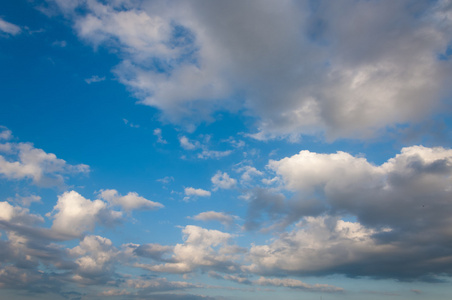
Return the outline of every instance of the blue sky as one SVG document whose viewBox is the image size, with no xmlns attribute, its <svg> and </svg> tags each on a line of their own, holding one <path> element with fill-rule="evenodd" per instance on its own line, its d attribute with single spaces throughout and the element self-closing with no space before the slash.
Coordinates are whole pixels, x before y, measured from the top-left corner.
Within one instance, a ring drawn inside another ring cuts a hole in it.
<svg viewBox="0 0 452 300">
<path fill-rule="evenodd" d="M 0 296 L 6 299 L 247 299 L 449 299 L 452 270 L 452 186 L 451 91 L 452 5 L 451 1 L 245 1 L 19 0 L 0 3 Z"/>
</svg>

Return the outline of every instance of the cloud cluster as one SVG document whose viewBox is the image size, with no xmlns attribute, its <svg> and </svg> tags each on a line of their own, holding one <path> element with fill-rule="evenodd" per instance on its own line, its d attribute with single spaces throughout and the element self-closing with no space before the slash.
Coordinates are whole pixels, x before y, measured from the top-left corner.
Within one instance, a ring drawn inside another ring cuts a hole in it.
<svg viewBox="0 0 452 300">
<path fill-rule="evenodd" d="M 188 225 L 182 230 L 184 237 L 184 243 L 175 245 L 173 249 L 173 254 L 169 262 L 153 265 L 139 264 L 138 266 L 155 272 L 176 273 L 187 273 L 192 272 L 198 269 L 215 270 L 220 270 L 224 272 L 232 272 L 237 270 L 236 263 L 232 261 L 237 253 L 236 248 L 227 243 L 232 238 L 231 234 L 215 230 L 210 230 L 192 225 Z"/>
<path fill-rule="evenodd" d="M 46 187 L 51 186 L 64 186 L 65 174 L 89 173 L 89 166 L 83 164 L 73 165 L 68 164 L 65 160 L 57 158 L 55 154 L 47 153 L 43 150 L 35 147 L 30 143 L 19 143 L 7 142 L 0 145 L 0 175 L 9 179 L 14 179 L 18 180 L 25 179 L 31 179 L 33 184 Z M 11 135 L 10 131 L 5 130 L 1 133 L 3 139 L 9 139 Z"/>
<path fill-rule="evenodd" d="M 285 136 L 295 139 L 301 134 L 325 133 L 328 138 L 347 137 L 368 137 L 387 126 L 420 121 L 437 111 L 445 95 L 451 95 L 447 84 L 451 80 L 452 70 L 447 50 L 452 38 L 450 8 L 447 1 L 425 1 L 412 5 L 409 0 L 390 3 L 374 1 L 359 2 L 351 1 L 333 4 L 321 2 L 314 5 L 300 1 L 256 2 L 229 1 L 221 4 L 204 1 L 187 2 L 179 1 L 166 5 L 159 2 L 138 3 L 126 1 L 116 1 L 108 4 L 98 1 L 78 1 L 71 5 L 61 1 L 55 1 L 66 14 L 71 17 L 79 37 L 97 46 L 102 45 L 119 50 L 122 61 L 115 71 L 121 81 L 132 90 L 142 103 L 159 108 L 166 119 L 189 127 L 203 120 L 209 120 L 212 111 L 243 107 L 258 120 L 255 138 L 264 139 Z"/>
<path fill-rule="evenodd" d="M 260 226 L 263 215 L 269 215 L 267 219 L 281 228 L 301 220 L 291 232 L 279 234 L 272 244 L 251 247 L 250 256 L 254 263 L 249 269 L 260 274 L 286 272 L 297 274 L 316 274 L 341 273 L 351 276 L 366 276 L 432 280 L 436 274 L 452 274 L 452 263 L 446 251 L 452 239 L 449 229 L 452 224 L 450 199 L 452 195 L 452 150 L 441 148 L 429 148 L 421 146 L 402 148 L 402 152 L 378 167 L 362 157 L 356 157 L 344 152 L 329 154 L 316 153 L 305 150 L 296 155 L 276 161 L 270 161 L 269 166 L 280 176 L 285 188 L 295 193 L 290 199 L 264 190 L 255 193 L 256 199 L 251 202 L 247 226 Z M 356 223 L 342 220 L 343 216 L 357 218 Z"/>
</svg>

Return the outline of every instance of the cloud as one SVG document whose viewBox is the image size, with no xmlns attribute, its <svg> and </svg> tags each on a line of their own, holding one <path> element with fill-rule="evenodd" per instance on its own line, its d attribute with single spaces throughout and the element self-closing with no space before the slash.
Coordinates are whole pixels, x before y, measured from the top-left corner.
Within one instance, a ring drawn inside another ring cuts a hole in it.
<svg viewBox="0 0 452 300">
<path fill-rule="evenodd" d="M 159 128 L 155 128 L 157 129 L 154 129 L 153 133 L 156 137 L 157 135 L 157 142 L 163 144 L 167 144 L 167 141 L 162 138 L 162 130 Z"/>
<path fill-rule="evenodd" d="M 75 259 L 75 263 L 77 266 L 71 279 L 82 284 L 98 284 L 105 283 L 110 280 L 114 272 L 114 266 L 116 262 L 116 258 L 119 253 L 110 240 L 101 236 L 89 235 L 84 237 L 78 246 L 68 250 L 69 255 Z"/>
<path fill-rule="evenodd" d="M 87 231 L 92 231 L 96 224 L 110 226 L 116 223 L 121 219 L 122 215 L 120 212 L 110 210 L 105 202 L 98 200 L 90 201 L 74 191 L 69 192 L 66 192 L 58 197 L 58 201 L 49 216 L 53 218 L 52 230 L 61 233 L 77 237 Z"/>
<path fill-rule="evenodd" d="M 258 285 L 269 286 L 281 286 L 313 292 L 320 292 L 333 293 L 342 292 L 345 290 L 342 288 L 325 284 L 315 284 L 313 285 L 305 283 L 299 280 L 286 278 L 282 279 L 276 278 L 271 278 L 261 277 L 257 280 L 253 282 Z"/>
<path fill-rule="evenodd" d="M 254 263 L 250 266 L 243 268 L 253 273 L 275 275 L 290 274 L 305 275 L 338 273 L 341 269 L 361 275 L 371 275 L 371 265 L 377 269 L 382 266 L 380 260 L 387 256 L 395 247 L 391 245 L 379 244 L 371 237 L 378 232 L 367 228 L 358 223 L 348 222 L 333 217 L 306 217 L 290 233 L 282 233 L 272 242 L 266 245 L 253 245 L 250 250 L 249 257 Z"/>
<path fill-rule="evenodd" d="M 106 77 L 100 77 L 97 75 L 93 75 L 92 77 L 85 79 L 85 82 L 88 84 L 94 83 L 101 82 L 106 80 Z"/>
<path fill-rule="evenodd" d="M 177 273 L 188 273 L 194 271 L 199 268 L 204 268 L 210 270 L 233 271 L 237 269 L 233 260 L 235 252 L 235 248 L 228 245 L 228 240 L 233 237 L 230 234 L 215 230 L 210 230 L 188 224 L 182 231 L 184 235 L 184 243 L 174 246 L 171 262 L 155 265 L 150 265 L 138 264 L 137 266 L 156 272 Z"/>
<path fill-rule="evenodd" d="M 123 119 L 124 124 L 125 124 L 132 128 L 139 128 L 140 126 L 130 122 L 129 120 L 125 119 Z"/>
<path fill-rule="evenodd" d="M 207 2 L 177 2 L 171 5 L 149 3 L 121 5 L 117 3 L 106 4 L 96 1 L 82 2 L 72 5 L 57 1 L 61 8 L 73 20 L 78 36 L 96 46 L 102 45 L 119 51 L 122 61 L 116 68 L 116 75 L 144 104 L 159 108 L 166 120 L 192 127 L 200 122 L 212 120 L 211 114 L 218 110 L 242 108 L 257 119 L 255 138 L 262 139 L 285 137 L 295 140 L 302 134 L 324 133 L 330 140 L 341 137 L 367 138 L 388 127 L 425 120 L 441 109 L 441 99 L 446 99 L 451 92 L 448 86 L 452 73 L 449 56 L 445 54 L 446 59 L 439 59 L 439 54 L 446 53 L 452 37 L 450 11 L 447 1 L 427 2 L 414 6 L 399 2 L 390 3 L 374 1 L 357 3 L 352 1 L 331 5 L 322 2 L 315 6 L 295 1 L 252 3 L 229 1 L 220 5 Z M 241 102 L 232 100 L 237 93 L 245 96 Z"/>
<path fill-rule="evenodd" d="M 399 154 L 380 165 L 374 165 L 362 157 L 356 157 L 344 152 L 328 154 L 316 153 L 304 150 L 294 156 L 270 162 L 268 167 L 277 173 L 288 192 L 294 193 L 291 198 L 269 194 L 266 190 L 256 191 L 248 209 L 246 228 L 257 228 L 263 221 L 283 229 L 288 225 L 301 220 L 293 231 L 281 234 L 271 245 L 251 246 L 250 255 L 255 260 L 254 271 L 272 274 L 283 272 L 295 274 L 324 274 L 339 273 L 351 276 L 371 276 L 381 278 L 433 281 L 438 274 L 451 274 L 452 262 L 442 250 L 452 241 L 448 229 L 452 224 L 450 199 L 452 191 L 450 181 L 452 177 L 452 150 L 439 147 L 431 148 L 420 146 L 404 147 Z M 341 216 L 356 217 L 356 223 L 340 220 Z"/>
<path fill-rule="evenodd" d="M 252 177 L 257 176 L 262 176 L 263 174 L 262 172 L 258 170 L 254 167 L 250 166 L 245 166 L 236 170 L 237 172 L 242 173 L 241 180 L 244 182 L 248 182 L 252 181 Z"/>
<path fill-rule="evenodd" d="M 217 159 L 230 155 L 232 152 L 232 150 L 219 151 L 213 150 L 204 149 L 201 153 L 198 154 L 198 158 L 203 159 L 207 159 L 212 158 Z"/>
<path fill-rule="evenodd" d="M 178 290 L 198 287 L 198 286 L 187 282 L 175 281 L 169 281 L 165 278 L 158 278 L 156 279 L 147 280 L 141 279 L 135 279 L 127 280 L 127 285 L 135 289 L 140 289 L 140 294 L 143 294 L 147 292 L 164 291 Z"/>
<path fill-rule="evenodd" d="M 85 173 L 89 173 L 89 166 L 83 164 L 73 165 L 67 164 L 65 160 L 57 158 L 55 154 L 47 153 L 41 149 L 35 147 L 30 143 L 8 143 L 4 144 L 0 144 L 0 151 L 5 154 L 0 156 L 0 174 L 9 179 L 31 179 L 34 184 L 40 186 L 64 186 L 64 175 L 68 174 Z"/>
<path fill-rule="evenodd" d="M 221 223 L 226 226 L 229 226 L 233 224 L 235 219 L 239 218 L 238 217 L 227 214 L 223 212 L 207 211 L 208 212 L 203 212 L 195 216 L 191 217 L 191 219 L 201 221 L 217 221 Z"/>
<path fill-rule="evenodd" d="M 0 202 L 0 220 L 3 221 L 19 224 L 26 224 L 30 225 L 32 224 L 45 222 L 41 216 L 35 215 L 30 214 L 28 209 L 17 206 L 13 206 L 7 202 Z"/>
<path fill-rule="evenodd" d="M 201 189 L 196 189 L 192 187 L 188 187 L 184 189 L 185 195 L 190 196 L 208 197 L 210 197 L 211 196 L 211 192 Z"/>
<path fill-rule="evenodd" d="M 16 35 L 20 33 L 21 33 L 21 28 L 18 26 L 14 24 L 8 22 L 0 18 L 0 32 L 1 32 L 12 35 Z"/>
<path fill-rule="evenodd" d="M 124 210 L 129 211 L 140 209 L 154 209 L 163 208 L 164 206 L 163 204 L 145 199 L 134 192 L 129 192 L 126 196 L 121 196 L 116 190 L 112 189 L 105 190 L 101 190 L 99 195 L 101 199 L 107 201 L 110 205 L 115 206 L 121 206 Z"/>
<path fill-rule="evenodd" d="M 219 188 L 224 189 L 230 189 L 235 187 L 237 183 L 236 179 L 230 177 L 226 172 L 222 173 L 223 172 L 219 171 L 211 178 L 211 182 L 212 182 L 214 186 L 213 190 L 215 191 L 219 189 Z"/>
<path fill-rule="evenodd" d="M 145 257 L 153 259 L 157 261 L 162 261 L 164 256 L 169 253 L 171 253 L 173 249 L 174 248 L 170 246 L 166 246 L 158 244 L 146 244 L 138 246 L 134 249 L 133 253 L 138 256 Z"/>
<path fill-rule="evenodd" d="M 179 137 L 179 140 L 181 147 L 185 149 L 186 150 L 194 150 L 200 147 L 200 146 L 199 142 L 195 141 L 194 143 L 189 140 L 186 136 L 183 136 Z"/>
<path fill-rule="evenodd" d="M 14 198 L 8 198 L 8 201 L 13 202 L 17 202 L 23 205 L 24 206 L 29 206 L 34 202 L 42 203 L 41 202 L 41 197 L 36 195 L 22 196 L 16 194 Z"/>
<path fill-rule="evenodd" d="M 10 140 L 12 137 L 12 132 L 10 130 L 3 126 L 0 126 L 0 131 L 1 129 L 0 136 L 0 140 Z"/>
</svg>

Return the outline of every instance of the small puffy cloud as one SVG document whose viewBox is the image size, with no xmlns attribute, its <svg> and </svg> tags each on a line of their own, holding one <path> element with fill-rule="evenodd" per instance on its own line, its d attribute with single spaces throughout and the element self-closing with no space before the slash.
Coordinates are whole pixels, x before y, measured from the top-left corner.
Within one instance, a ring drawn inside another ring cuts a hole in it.
<svg viewBox="0 0 452 300">
<path fill-rule="evenodd" d="M 194 150 L 200 147 L 200 143 L 197 141 L 193 142 L 189 140 L 186 136 L 181 136 L 180 138 L 179 136 L 179 140 L 181 147 L 185 149 L 186 150 Z"/>
<path fill-rule="evenodd" d="M 154 129 L 153 133 L 157 138 L 157 142 L 163 144 L 167 144 L 167 141 L 162 138 L 162 130 L 159 128 L 155 128 L 157 129 Z"/>
<path fill-rule="evenodd" d="M 261 277 L 252 283 L 259 285 L 268 286 L 280 286 L 303 290 L 313 292 L 331 293 L 344 292 L 344 289 L 342 288 L 326 284 L 308 284 L 303 282 L 299 280 L 287 278 L 279 279 L 281 278 L 271 278 Z"/>
<path fill-rule="evenodd" d="M 96 200 L 92 201 L 83 197 L 75 191 L 70 191 L 58 196 L 58 201 L 49 216 L 53 218 L 52 230 L 61 233 L 74 236 L 79 236 L 85 232 L 93 230 L 96 224 L 109 225 L 116 223 L 121 219 L 122 215 L 120 212 L 112 211 L 107 208 L 107 203 L 100 200 Z"/>
<path fill-rule="evenodd" d="M 170 176 L 166 176 L 160 179 L 157 179 L 157 181 L 163 183 L 163 184 L 167 184 L 174 181 L 174 177 Z"/>
<path fill-rule="evenodd" d="M 211 178 L 211 182 L 213 183 L 214 187 L 214 191 L 218 190 L 219 188 L 224 189 L 230 189 L 235 187 L 237 183 L 236 179 L 230 177 L 226 172 L 222 173 L 223 172 L 219 171 Z"/>
<path fill-rule="evenodd" d="M 113 206 L 121 206 L 124 210 L 129 211 L 140 209 L 154 209 L 163 208 L 164 206 L 163 204 L 146 199 L 140 196 L 134 192 L 130 192 L 124 196 L 120 195 L 116 190 L 112 189 L 105 190 L 101 190 L 99 194 L 100 198 L 108 202 Z"/>
<path fill-rule="evenodd" d="M 12 138 L 12 134 L 11 130 L 10 130 L 3 126 L 0 126 L 0 141 L 3 140 L 10 140 Z"/>
<path fill-rule="evenodd" d="M 85 82 L 88 84 L 94 83 L 101 82 L 106 80 L 106 77 L 100 77 L 97 75 L 93 75 L 92 77 L 85 79 Z"/>
<path fill-rule="evenodd" d="M 211 192 L 206 190 L 200 189 L 201 188 L 197 189 L 192 187 L 188 187 L 184 189 L 184 192 L 186 196 L 194 196 L 205 197 L 209 197 L 211 196 Z"/>
<path fill-rule="evenodd" d="M 172 252 L 173 248 L 174 247 L 168 246 L 166 246 L 158 244 L 143 244 L 145 245 L 140 245 L 136 247 L 133 251 L 134 254 L 138 256 L 145 257 L 153 259 L 157 261 L 161 261 L 163 258 L 163 256 L 167 254 Z"/>
<path fill-rule="evenodd" d="M 136 124 L 132 123 L 128 120 L 124 118 L 123 120 L 124 124 L 132 128 L 139 128 L 140 126 Z"/>
<path fill-rule="evenodd" d="M 254 176 L 262 176 L 263 174 L 262 172 L 258 170 L 254 167 L 250 166 L 245 166 L 236 170 L 237 172 L 242 173 L 241 178 L 242 181 L 245 182 L 250 182 Z"/>
<path fill-rule="evenodd" d="M 195 216 L 191 217 L 191 219 L 201 221 L 217 221 L 221 223 L 226 226 L 228 226 L 232 225 L 234 221 L 238 217 L 230 215 L 223 212 L 207 211 L 208 212 L 203 212 Z"/>
<path fill-rule="evenodd" d="M 0 32 L 1 32 L 12 35 L 16 35 L 20 33 L 21 32 L 21 28 L 20 27 L 16 25 L 6 21 L 1 18 L 0 19 Z"/>
<path fill-rule="evenodd" d="M 0 144 L 0 151 L 6 155 L 0 155 L 0 174 L 9 179 L 31 179 L 33 183 L 39 186 L 60 186 L 64 185 L 64 175 L 68 174 L 85 173 L 89 173 L 89 166 L 83 164 L 75 165 L 67 164 L 65 160 L 57 158 L 55 154 L 47 153 L 43 150 L 38 148 L 34 148 L 31 143 L 8 143 L 4 144 Z M 11 136 L 10 133 L 6 135 Z"/>
<path fill-rule="evenodd" d="M 211 150 L 205 149 L 200 153 L 198 154 L 198 158 L 203 159 L 219 159 L 226 156 L 230 155 L 232 152 L 232 150 L 227 150 L 223 151 Z"/>
</svg>

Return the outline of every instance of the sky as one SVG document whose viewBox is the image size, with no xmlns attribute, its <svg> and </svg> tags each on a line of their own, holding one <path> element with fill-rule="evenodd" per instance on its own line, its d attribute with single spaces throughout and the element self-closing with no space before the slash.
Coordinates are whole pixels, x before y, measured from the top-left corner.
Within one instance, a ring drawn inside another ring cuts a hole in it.
<svg viewBox="0 0 452 300">
<path fill-rule="evenodd" d="M 145 299 L 232 300 L 236 299 L 359 300 L 451 299 L 452 286 L 452 1 L 359 1 L 282 1 L 40 0 L 0 0 L 0 299 Z"/>
</svg>

